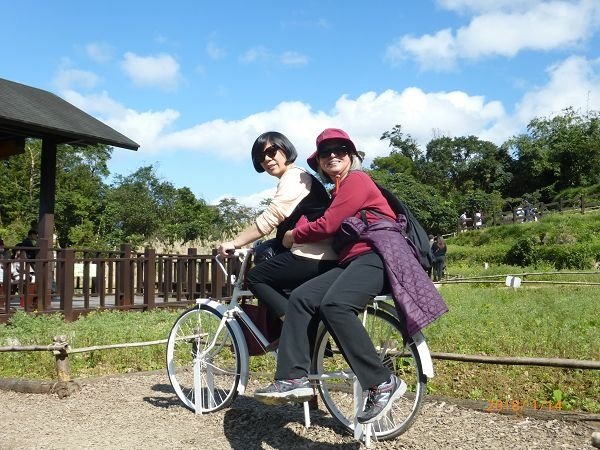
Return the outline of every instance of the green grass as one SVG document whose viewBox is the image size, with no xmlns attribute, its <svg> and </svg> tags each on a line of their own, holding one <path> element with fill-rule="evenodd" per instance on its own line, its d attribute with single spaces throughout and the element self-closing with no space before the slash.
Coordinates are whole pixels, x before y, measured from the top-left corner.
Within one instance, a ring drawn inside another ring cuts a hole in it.
<svg viewBox="0 0 600 450">
<path fill-rule="evenodd" d="M 122 312 L 114 311 L 94 312 L 73 322 L 65 322 L 60 314 L 42 315 L 35 317 L 22 312 L 15 314 L 9 323 L 0 325 L 0 346 L 25 345 L 48 345 L 52 343 L 54 336 L 64 335 L 71 348 L 75 348 L 122 343 L 151 341 L 165 339 L 169 334 L 171 327 L 181 311 L 154 310 L 150 312 Z M 163 369 L 165 365 L 165 345 L 153 345 L 145 347 L 94 351 L 69 355 L 69 364 L 73 377 L 86 377 L 146 370 Z M 0 352 L 0 377 L 21 377 L 31 379 L 51 379 L 56 377 L 53 355 L 49 352 Z"/>
<path fill-rule="evenodd" d="M 516 290 L 499 286 L 469 285 L 446 285 L 439 290 L 449 306 L 449 312 L 425 330 L 431 351 L 469 354 L 600 360 L 600 303 L 598 299 L 598 286 L 527 286 Z M 430 384 L 432 390 L 440 394 L 488 400 L 494 399 L 527 401 L 562 399 L 563 408 L 600 412 L 600 373 L 596 370 L 582 370 L 447 362 L 437 360 L 435 364 L 437 374 Z"/>
<path fill-rule="evenodd" d="M 598 298 L 598 287 L 530 285 L 515 290 L 499 285 L 443 285 L 440 292 L 450 307 L 449 312 L 424 330 L 432 352 L 600 360 L 600 302 Z M 436 375 L 429 383 L 430 392 L 441 395 L 484 400 L 518 400 L 522 403 L 561 399 L 563 408 L 600 413 L 600 373 L 596 370 L 578 370 L 541 367 L 477 364 L 434 360 Z M 9 324 L 0 325 L 0 346 L 17 345 L 49 345 L 55 335 L 65 335 L 72 348 L 119 343 L 159 340 L 167 337 L 172 325 L 180 311 L 155 310 L 151 312 L 96 312 L 71 323 L 65 323 L 60 315 L 31 316 L 24 313 L 17 313 Z M 154 345 L 149 347 L 94 351 L 68 356 L 72 375 L 77 378 L 146 370 L 165 369 L 165 345 Z M 49 352 L 0 353 L 0 377 L 17 377 L 29 379 L 55 379 L 54 356 Z M 251 371 L 274 372 L 273 357 L 251 357 Z"/>
</svg>

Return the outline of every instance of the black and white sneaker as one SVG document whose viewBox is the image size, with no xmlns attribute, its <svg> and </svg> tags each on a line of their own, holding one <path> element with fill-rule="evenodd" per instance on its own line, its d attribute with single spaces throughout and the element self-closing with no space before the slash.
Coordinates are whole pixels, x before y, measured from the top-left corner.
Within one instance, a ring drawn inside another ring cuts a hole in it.
<svg viewBox="0 0 600 450">
<path fill-rule="evenodd" d="M 402 396 L 407 391 L 407 386 L 405 382 L 397 377 L 396 375 L 392 374 L 389 380 L 377 386 L 370 388 L 368 393 L 368 397 L 363 411 L 356 416 L 359 423 L 369 423 L 377 421 L 387 413 L 391 409 L 393 402 Z"/>
<path fill-rule="evenodd" d="M 302 403 L 309 400 L 313 397 L 314 391 L 308 378 L 303 377 L 298 379 L 278 380 L 273 381 L 270 385 L 264 388 L 257 389 L 254 394 L 254 398 L 259 401 L 266 404 L 280 404 L 296 402 Z"/>
</svg>

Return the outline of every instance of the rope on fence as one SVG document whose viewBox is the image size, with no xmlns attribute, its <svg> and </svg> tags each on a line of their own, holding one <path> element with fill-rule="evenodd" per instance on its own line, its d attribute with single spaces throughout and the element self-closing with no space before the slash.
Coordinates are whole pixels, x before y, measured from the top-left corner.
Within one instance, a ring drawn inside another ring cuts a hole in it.
<svg viewBox="0 0 600 450">
<path fill-rule="evenodd" d="M 484 275 L 456 278 L 437 281 L 440 284 L 481 284 L 485 283 L 490 284 L 505 284 L 508 277 L 517 277 L 521 278 L 521 284 L 539 284 L 562 285 L 600 286 L 600 282 L 584 281 L 571 281 L 549 280 L 528 280 L 524 277 L 531 276 L 560 275 L 600 275 L 600 271 L 576 271 L 570 272 L 553 271 L 549 272 L 530 272 L 506 274 Z M 503 278 L 498 281 L 497 278 Z"/>
<path fill-rule="evenodd" d="M 589 282 L 567 281 L 555 281 L 533 280 L 522 280 L 520 284 L 542 284 L 565 285 L 576 285 L 595 286 L 599 286 L 600 282 Z M 492 284 L 505 284 L 505 281 L 501 280 L 479 280 L 475 279 L 467 280 L 457 279 L 459 280 L 444 280 L 435 283 L 446 284 L 479 284 L 483 283 Z"/>
<path fill-rule="evenodd" d="M 524 365 L 551 367 L 574 369 L 583 369 L 600 370 L 600 361 L 557 358 L 510 357 L 505 357 L 481 355 L 472 355 L 449 353 L 443 353 L 433 352 L 431 355 L 433 359 L 450 360 L 462 362 L 467 362 L 489 364 Z"/>
<path fill-rule="evenodd" d="M 167 338 L 162 340 L 150 341 L 145 342 L 129 343 L 115 344 L 100 346 L 95 346 L 87 347 L 76 349 L 69 349 L 68 352 L 72 354 L 77 353 L 81 353 L 91 351 L 110 349 L 124 348 L 133 347 L 139 347 L 153 345 L 164 344 L 168 342 Z"/>
</svg>

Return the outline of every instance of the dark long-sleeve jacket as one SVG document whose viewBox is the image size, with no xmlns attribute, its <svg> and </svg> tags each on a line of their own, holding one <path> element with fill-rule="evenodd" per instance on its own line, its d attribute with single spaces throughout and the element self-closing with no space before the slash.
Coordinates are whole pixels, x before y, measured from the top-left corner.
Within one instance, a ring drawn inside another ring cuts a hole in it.
<svg viewBox="0 0 600 450">
<path fill-rule="evenodd" d="M 446 312 L 448 308 L 429 277 L 420 265 L 414 246 L 405 238 L 406 220 L 403 215 L 399 215 L 396 222 L 384 219 L 367 225 L 360 219 L 353 216 L 343 221 L 340 231 L 372 245 L 382 258 L 394 300 L 396 308 L 400 316 L 405 318 L 407 335 L 412 336 Z"/>
</svg>

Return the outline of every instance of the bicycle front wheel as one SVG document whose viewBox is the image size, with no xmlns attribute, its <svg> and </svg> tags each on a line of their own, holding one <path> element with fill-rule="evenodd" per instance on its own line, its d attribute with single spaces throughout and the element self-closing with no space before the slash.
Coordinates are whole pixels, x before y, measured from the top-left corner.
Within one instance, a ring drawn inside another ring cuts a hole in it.
<svg viewBox="0 0 600 450">
<path fill-rule="evenodd" d="M 200 305 L 183 312 L 173 326 L 167 342 L 167 370 L 170 381 L 177 395 L 186 407 L 197 413 L 206 413 L 220 410 L 230 405 L 236 396 L 240 377 L 241 364 L 238 343 L 230 325 L 217 310 L 207 305 Z"/>
<path fill-rule="evenodd" d="M 392 313 L 369 306 L 359 317 L 366 329 L 382 362 L 395 374 L 406 382 L 408 388 L 403 397 L 395 401 L 391 410 L 381 419 L 373 423 L 373 431 L 377 439 L 382 440 L 395 438 L 407 430 L 417 416 L 426 392 L 427 377 L 423 373 L 420 359 L 415 343 L 411 341 L 404 345 L 399 321 Z M 362 389 L 338 346 L 325 328 L 321 327 L 316 340 L 316 348 L 312 362 L 312 373 L 317 374 L 319 391 L 322 399 L 329 412 L 349 431 L 353 432 L 356 426 L 355 417 L 357 409 L 362 410 L 363 404 L 357 405 L 362 393 Z"/>
</svg>

